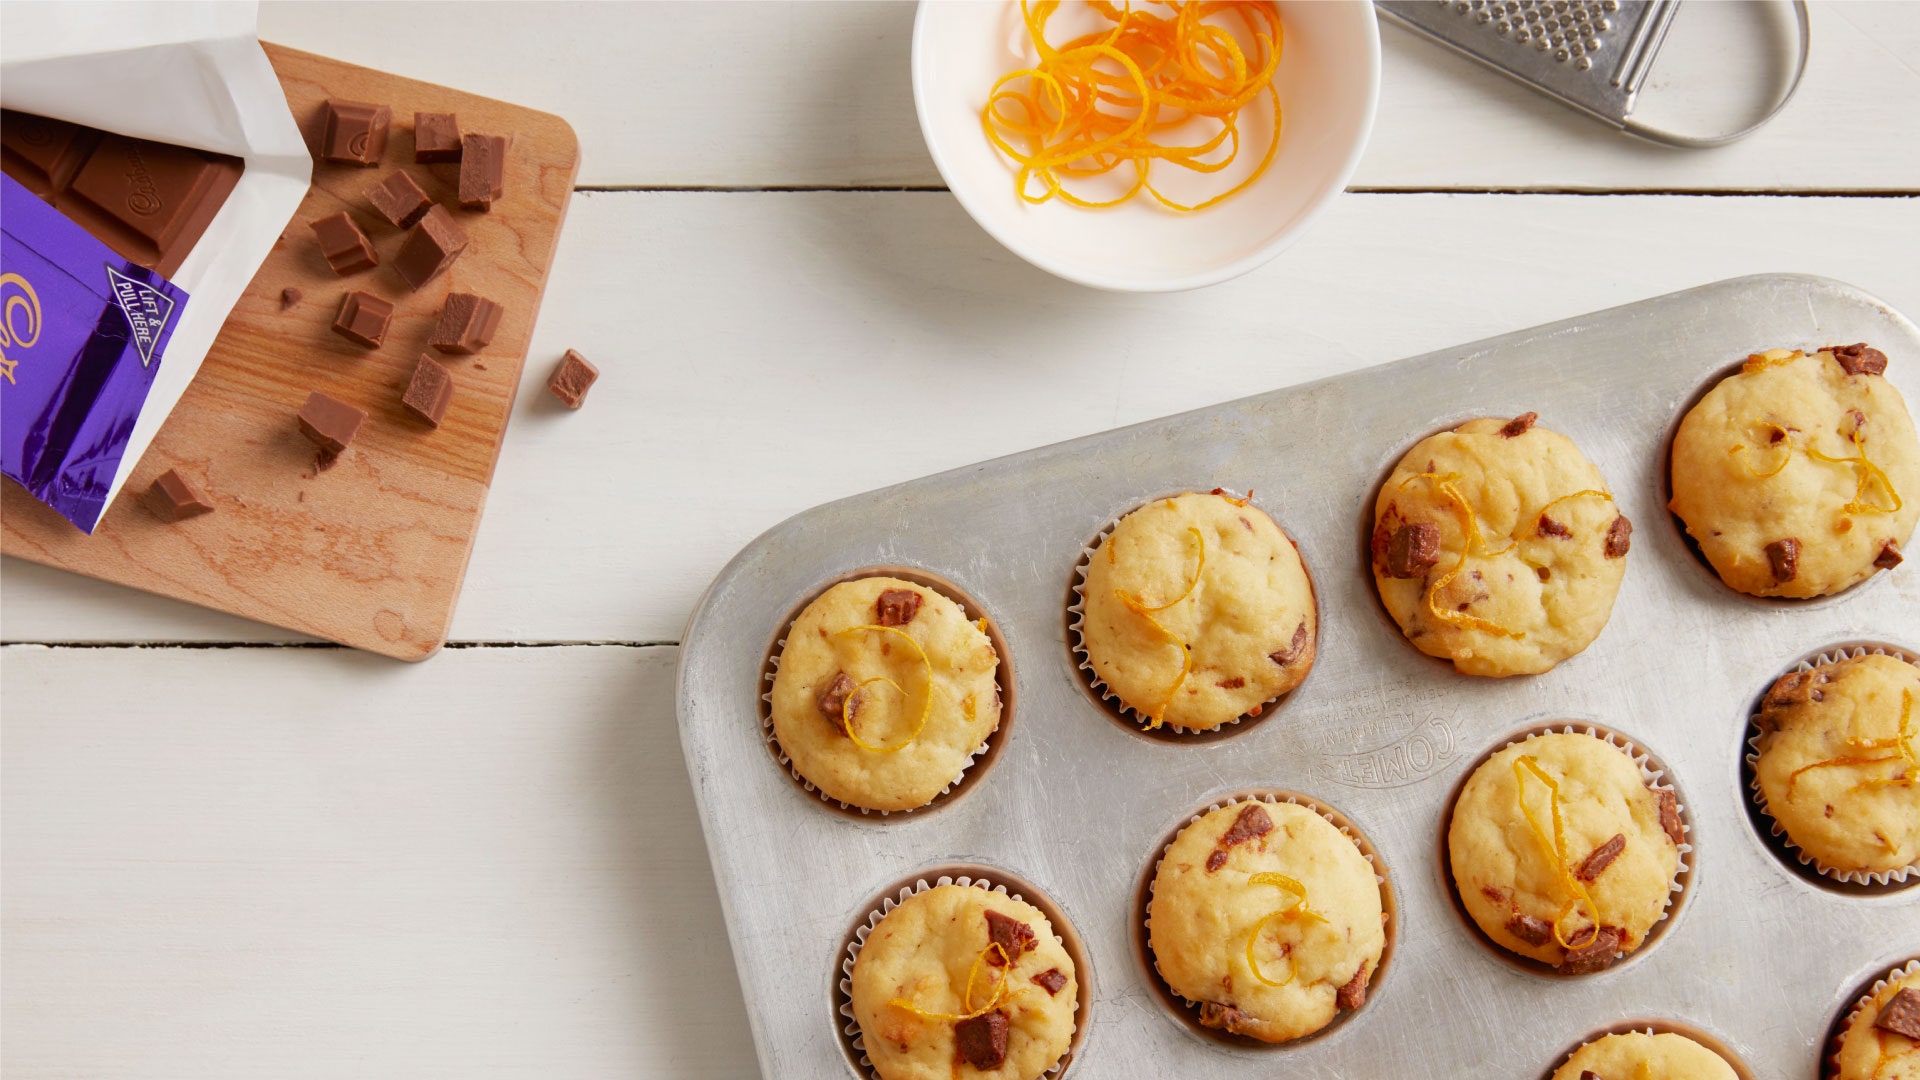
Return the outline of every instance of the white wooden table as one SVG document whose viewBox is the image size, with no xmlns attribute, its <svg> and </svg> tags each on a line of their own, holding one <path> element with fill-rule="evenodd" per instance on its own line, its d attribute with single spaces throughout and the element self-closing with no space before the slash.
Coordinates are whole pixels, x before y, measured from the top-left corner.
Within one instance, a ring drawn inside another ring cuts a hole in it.
<svg viewBox="0 0 1920 1080">
<path fill-rule="evenodd" d="M 1668 152 L 1628 141 L 1392 28 L 1383 28 L 1385 75 L 1376 132 L 1353 189 L 1302 243 L 1260 272 L 1198 293 L 1143 298 L 1098 294 L 1045 277 L 998 248 L 942 190 L 913 122 L 907 64 L 908 4 L 396 5 L 345 14 L 331 3 L 266 6 L 264 38 L 558 112 L 578 127 L 585 163 L 449 649 L 416 667 L 311 644 L 286 633 L 9 560 L 0 579 L 0 1069 L 9 1079 L 752 1076 L 756 1065 L 676 732 L 672 695 L 675 642 L 695 597 L 728 557 L 761 530 L 809 505 L 953 466 L 1739 274 L 1782 269 L 1837 276 L 1920 313 L 1920 4 L 1816 3 L 1813 60 L 1797 102 L 1752 140 L 1712 153 Z M 531 408 L 552 356 L 577 347 L 605 372 L 586 409 L 568 416 Z M 1753 43 L 1730 8 L 1685 7 L 1668 48 L 1709 55 Z M 899 402 L 917 411 L 903 429 L 855 421 Z M 1669 100 L 1663 115 L 1711 122 L 1711 107 Z M 1657 81 L 1669 92 L 1709 85 L 1685 69 Z"/>
</svg>

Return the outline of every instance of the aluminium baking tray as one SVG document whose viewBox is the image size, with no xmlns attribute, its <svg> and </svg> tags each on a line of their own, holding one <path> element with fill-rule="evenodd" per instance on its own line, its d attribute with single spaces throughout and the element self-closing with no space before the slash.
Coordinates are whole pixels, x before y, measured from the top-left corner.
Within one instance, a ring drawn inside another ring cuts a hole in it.
<svg viewBox="0 0 1920 1080">
<path fill-rule="evenodd" d="M 1069 1078 L 1542 1076 L 1573 1046 L 1627 1019 L 1681 1021 L 1722 1041 L 1760 1077 L 1815 1077 L 1831 1022 L 1863 980 L 1920 952 L 1920 889 L 1853 892 L 1811 879 L 1754 827 L 1740 773 L 1748 713 L 1773 677 L 1826 646 L 1861 641 L 1920 647 L 1920 570 L 1910 565 L 1822 601 L 1760 601 L 1727 590 L 1698 559 L 1664 507 L 1666 441 L 1683 410 L 1710 384 L 1753 350 L 1870 341 L 1892 357 L 1887 374 L 1910 404 L 1920 400 L 1920 330 L 1879 300 L 1841 282 L 1789 274 L 1735 279 L 1011 456 L 826 504 L 774 526 L 727 564 L 698 605 L 684 637 L 677 691 L 681 736 L 764 1075 L 827 1078 L 854 1073 L 836 997 L 847 935 L 885 891 L 960 863 L 988 867 L 1038 887 L 1069 917 L 1085 947 L 1091 996 Z M 1636 533 L 1611 623 L 1590 648 L 1544 675 L 1499 680 L 1461 676 L 1407 644 L 1376 599 L 1364 547 L 1379 483 L 1415 440 L 1468 419 L 1528 412 L 1571 437 L 1600 468 Z M 1140 956 L 1138 888 L 1171 829 L 1214 800 L 1250 788 L 1296 791 L 1347 815 L 1383 856 L 1398 907 L 1392 954 L 1363 1009 L 1323 1035 L 1292 1046 L 1247 1049 L 1199 1034 L 1169 1007 Z M 1220 486 L 1253 495 L 1296 541 L 1314 578 L 1322 618 L 1317 662 L 1306 683 L 1260 720 L 1196 742 L 1149 738 L 1119 721 L 1089 692 L 1072 656 L 1065 607 L 1082 547 L 1116 516 L 1156 496 Z M 1519 730 L 1556 721 L 1599 723 L 1622 733 L 1665 763 L 1691 818 L 1694 875 L 1658 937 L 1605 973 L 1573 979 L 1535 974 L 1493 954 L 1453 907 L 1440 850 L 1442 818 L 1465 769 Z M 800 607 L 829 583 L 870 567 L 911 567 L 959 586 L 1003 636 L 1003 678 L 1017 701 L 994 751 L 947 800 L 909 815 L 849 815 L 803 790 L 769 752 L 761 723 L 766 657 Z"/>
</svg>

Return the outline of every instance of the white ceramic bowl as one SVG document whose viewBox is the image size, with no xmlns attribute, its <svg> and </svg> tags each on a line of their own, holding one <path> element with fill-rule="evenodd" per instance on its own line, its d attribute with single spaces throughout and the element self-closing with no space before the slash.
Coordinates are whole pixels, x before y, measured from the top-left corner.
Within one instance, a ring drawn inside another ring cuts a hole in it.
<svg viewBox="0 0 1920 1080">
<path fill-rule="evenodd" d="M 1118 208 L 1088 211 L 1055 200 L 1037 206 L 1023 203 L 1014 192 L 1014 169 L 986 140 L 979 118 L 989 90 L 1001 75 L 1031 62 L 1014 51 L 1025 41 L 1017 0 L 921 0 L 912 42 L 912 76 L 918 120 L 930 152 L 947 185 L 974 219 L 1001 244 L 1045 271 L 1082 284 L 1116 291 L 1151 292 L 1189 289 L 1230 279 L 1266 263 L 1295 239 L 1342 191 L 1358 163 L 1371 129 L 1380 83 L 1380 46 L 1373 7 L 1362 0 L 1303 0 L 1279 4 L 1285 43 L 1275 78 L 1284 120 L 1277 154 L 1269 170 L 1238 196 L 1203 211 L 1183 215 L 1163 209 L 1144 193 Z M 1250 140 L 1242 161 L 1255 162 L 1266 143 Z M 1070 35 L 1049 33 L 1056 42 Z"/>
</svg>

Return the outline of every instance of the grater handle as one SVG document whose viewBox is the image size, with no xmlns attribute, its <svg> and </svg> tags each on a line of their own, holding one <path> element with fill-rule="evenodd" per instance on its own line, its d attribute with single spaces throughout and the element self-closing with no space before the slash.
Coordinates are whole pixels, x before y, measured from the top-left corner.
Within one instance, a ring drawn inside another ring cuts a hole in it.
<svg viewBox="0 0 1920 1080">
<path fill-rule="evenodd" d="M 1766 113 L 1750 124 L 1733 132 L 1706 136 L 1685 135 L 1649 126 L 1627 118 L 1621 125 L 1625 132 L 1641 139 L 1666 146 L 1693 149 L 1713 148 L 1726 145 L 1746 137 L 1773 119 L 1793 98 L 1804 76 L 1810 53 L 1810 21 L 1806 0 L 1792 0 L 1798 31 L 1798 53 L 1791 79 L 1786 91 Z"/>
</svg>

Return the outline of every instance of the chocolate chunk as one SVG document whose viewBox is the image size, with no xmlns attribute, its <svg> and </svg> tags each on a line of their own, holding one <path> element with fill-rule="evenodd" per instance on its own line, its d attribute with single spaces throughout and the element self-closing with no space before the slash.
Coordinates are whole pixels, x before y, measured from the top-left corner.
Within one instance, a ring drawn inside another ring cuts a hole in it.
<svg viewBox="0 0 1920 1080">
<path fill-rule="evenodd" d="M 1907 987 L 1898 991 L 1881 1010 L 1875 1021 L 1875 1027 L 1920 1042 L 1920 991 Z"/>
<path fill-rule="evenodd" d="M 4 162 L 6 174 L 43 199 L 54 201 L 57 194 L 67 190 L 76 174 L 103 136 L 103 132 L 75 124 L 27 113 L 6 110 L 0 112 L 0 161 Z"/>
<path fill-rule="evenodd" d="M 501 305 L 475 294 L 450 293 L 429 341 L 430 346 L 445 355 L 471 355 L 491 343 L 503 313 Z"/>
<path fill-rule="evenodd" d="M 326 161 L 363 166 L 372 166 L 378 164 L 384 152 L 391 122 L 391 110 L 388 106 L 329 99 L 325 105 L 324 131 L 321 143 L 322 156 Z"/>
<path fill-rule="evenodd" d="M 1009 1023 L 1007 1015 L 1000 1010 L 955 1022 L 956 1052 L 966 1063 L 981 1071 L 997 1070 L 1004 1063 L 1008 1047 Z"/>
<path fill-rule="evenodd" d="M 1620 558 L 1628 554 L 1631 545 L 1632 523 L 1622 514 L 1616 517 L 1609 527 L 1606 536 L 1603 553 L 1606 558 Z"/>
<path fill-rule="evenodd" d="M 494 200 L 500 198 L 503 192 L 505 163 L 508 141 L 502 136 L 467 134 L 462 137 L 462 153 L 458 189 L 459 204 L 467 210 L 489 211 Z"/>
<path fill-rule="evenodd" d="M 1577 941 L 1592 937 L 1591 941 L 1582 948 L 1566 950 L 1556 970 L 1565 975 L 1582 975 L 1601 971 L 1612 965 L 1618 957 L 1621 945 L 1625 938 L 1624 931 L 1617 927 L 1603 926 L 1596 932 L 1586 931 L 1573 935 L 1571 939 Z"/>
<path fill-rule="evenodd" d="M 332 327 L 337 334 L 367 348 L 378 348 L 382 343 L 394 311 L 393 304 L 365 292 L 353 291 L 346 294 Z"/>
<path fill-rule="evenodd" d="M 1407 579 L 1421 576 L 1439 562 L 1440 531 L 1438 526 L 1430 522 L 1417 522 L 1401 526 L 1392 533 L 1387 552 L 1386 565 L 1389 576 L 1398 579 Z"/>
<path fill-rule="evenodd" d="M 461 138 L 456 115 L 451 113 L 431 113 L 415 112 L 414 117 L 415 161 L 422 164 L 456 162 L 461 158 Z"/>
<path fill-rule="evenodd" d="M 447 369 L 429 356 L 422 354 L 402 398 L 403 407 L 436 429 L 444 417 L 453 393 L 453 378 Z"/>
<path fill-rule="evenodd" d="M 304 291 L 296 287 L 288 287 L 282 290 L 280 301 L 281 310 L 285 311 L 297 305 L 304 298 Z"/>
<path fill-rule="evenodd" d="M 211 512 L 215 509 L 188 480 L 177 471 L 170 469 L 155 479 L 146 494 L 144 501 L 149 510 L 162 521 L 174 523 Z"/>
<path fill-rule="evenodd" d="M 1533 427 L 1538 418 L 1538 413 L 1530 411 L 1517 416 L 1504 425 L 1498 432 L 1504 438 L 1513 438 L 1525 433 Z"/>
<path fill-rule="evenodd" d="M 1246 684 L 1244 677 L 1236 676 L 1230 679 L 1217 681 L 1216 686 L 1223 689 L 1232 690 L 1243 688 Z"/>
<path fill-rule="evenodd" d="M 828 717 L 834 722 L 837 729 L 844 731 L 843 720 L 847 698 L 856 691 L 856 683 L 842 670 L 836 673 L 823 690 L 817 700 L 817 707 L 822 714 Z"/>
<path fill-rule="evenodd" d="M 1800 545 L 1796 538 L 1789 537 L 1766 545 L 1764 550 L 1770 565 L 1773 579 L 1777 583 L 1786 583 L 1797 577 L 1797 567 Z"/>
<path fill-rule="evenodd" d="M 1898 544 L 1895 540 L 1890 539 L 1885 541 L 1880 552 L 1875 559 L 1873 565 L 1879 569 L 1890 570 L 1903 563 L 1903 557 Z"/>
<path fill-rule="evenodd" d="M 1669 787 L 1652 789 L 1657 801 L 1659 822 L 1662 828 L 1676 847 L 1683 842 L 1685 833 L 1684 825 L 1679 812 L 1676 793 Z"/>
<path fill-rule="evenodd" d="M 1057 996 L 1060 990 L 1064 988 L 1068 980 L 1066 976 L 1055 967 L 1033 976 L 1031 981 L 1046 990 L 1050 996 Z"/>
<path fill-rule="evenodd" d="M 372 243 L 345 211 L 311 222 L 310 226 L 316 237 L 321 253 L 336 274 L 344 275 L 378 265 L 378 255 Z"/>
<path fill-rule="evenodd" d="M 397 171 L 379 184 L 366 190 L 365 195 L 369 203 L 393 225 L 403 228 L 410 228 L 426 215 L 433 203 L 412 178 L 403 171 Z"/>
<path fill-rule="evenodd" d="M 911 590 L 899 589 L 888 589 L 879 594 L 875 604 L 877 625 L 892 627 L 905 625 L 914 619 L 924 600 L 920 594 Z"/>
<path fill-rule="evenodd" d="M 1571 530 L 1565 525 L 1548 517 L 1545 513 L 1542 513 L 1538 520 L 1536 532 L 1542 535 L 1564 538 L 1572 537 Z"/>
<path fill-rule="evenodd" d="M 1270 653 L 1268 659 L 1281 666 L 1285 666 L 1292 663 L 1302 657 L 1307 643 L 1307 629 L 1303 620 L 1296 628 L 1287 647 Z"/>
<path fill-rule="evenodd" d="M 1349 1011 L 1356 1010 L 1365 1004 L 1367 996 L 1367 987 L 1370 963 L 1364 960 L 1362 965 L 1349 982 L 1336 991 L 1336 1003 L 1338 1007 Z"/>
<path fill-rule="evenodd" d="M 1813 686 L 1812 672 L 1795 671 L 1777 678 L 1762 699 L 1763 722 L 1767 711 L 1786 709 L 1809 700 Z"/>
<path fill-rule="evenodd" d="M 1542 946 L 1552 939 L 1552 925 L 1546 920 L 1530 915 L 1516 914 L 1505 924 L 1505 929 L 1517 939 L 1531 946 Z"/>
<path fill-rule="evenodd" d="M 1576 870 L 1576 875 L 1581 881 L 1592 882 L 1623 852 L 1626 845 L 1626 839 L 1623 834 L 1616 834 L 1608 840 L 1594 849 Z"/>
<path fill-rule="evenodd" d="M 1206 1027 L 1227 1031 L 1234 1034 L 1245 1034 L 1254 1024 L 1253 1018 L 1236 1007 L 1212 1002 L 1203 1002 L 1200 1006 L 1199 1022 Z"/>
<path fill-rule="evenodd" d="M 598 377 L 598 370 L 576 351 L 569 349 L 551 375 L 547 383 L 548 390 L 570 409 L 578 409 L 584 401 L 586 394 Z"/>
<path fill-rule="evenodd" d="M 417 225 L 407 236 L 393 262 L 395 269 L 415 292 L 446 270 L 468 246 L 468 237 L 445 208 L 437 205 L 430 208 Z"/>
<path fill-rule="evenodd" d="M 1273 827 L 1271 816 L 1260 804 L 1252 803 L 1242 808 L 1229 828 L 1216 843 L 1216 848 L 1209 856 L 1206 867 L 1210 871 L 1216 871 L 1225 865 L 1229 849 L 1241 843 L 1266 835 Z"/>
<path fill-rule="evenodd" d="M 999 946 L 999 951 L 988 950 L 987 963 L 993 966 L 1004 966 L 1015 961 L 1026 952 L 1035 947 L 1035 934 L 1028 924 L 992 910 L 984 912 L 990 943 Z"/>
<path fill-rule="evenodd" d="M 357 433 L 366 416 L 366 412 L 318 392 L 311 392 L 298 414 L 299 425 L 303 434 L 328 454 L 337 455 L 346 449 Z"/>
<path fill-rule="evenodd" d="M 1545 582 L 1551 580 L 1551 571 L 1549 567 L 1545 566 L 1540 566 L 1535 568 L 1536 575 L 1541 582 Z"/>
<path fill-rule="evenodd" d="M 1825 351 L 1829 351 L 1848 375 L 1883 375 L 1889 360 L 1885 353 L 1863 343 L 1841 346 L 1828 346 Z"/>
<path fill-rule="evenodd" d="M 1603 1080 L 1605 1079 L 1592 1070 L 1582 1070 L 1579 1080 Z"/>
</svg>

